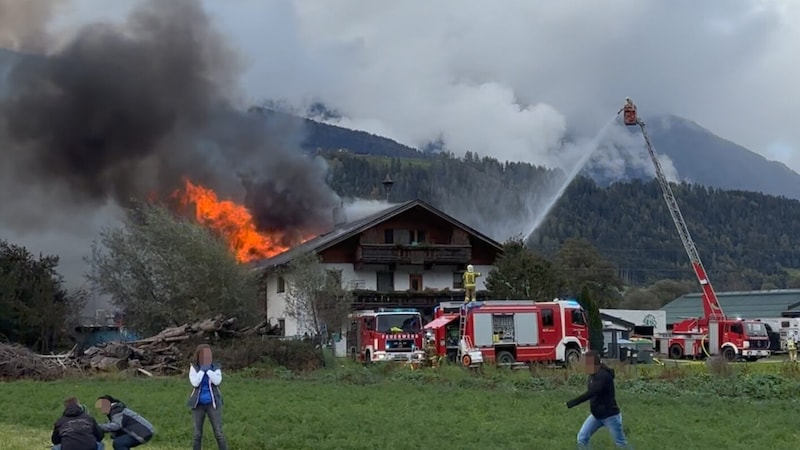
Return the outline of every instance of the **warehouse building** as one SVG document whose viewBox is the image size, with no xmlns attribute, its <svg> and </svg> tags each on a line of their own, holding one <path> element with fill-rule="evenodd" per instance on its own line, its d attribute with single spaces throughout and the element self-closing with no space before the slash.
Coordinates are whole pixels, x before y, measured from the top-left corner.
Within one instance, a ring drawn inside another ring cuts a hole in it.
<svg viewBox="0 0 800 450">
<path fill-rule="evenodd" d="M 730 317 L 736 317 L 744 319 L 774 318 L 793 313 L 800 314 L 800 289 L 785 289 L 781 290 L 724 292 L 717 293 L 718 300 L 725 313 Z M 690 293 L 676 299 L 661 308 L 666 314 L 666 321 L 668 326 L 687 318 L 702 317 L 703 311 L 701 293 Z"/>
</svg>

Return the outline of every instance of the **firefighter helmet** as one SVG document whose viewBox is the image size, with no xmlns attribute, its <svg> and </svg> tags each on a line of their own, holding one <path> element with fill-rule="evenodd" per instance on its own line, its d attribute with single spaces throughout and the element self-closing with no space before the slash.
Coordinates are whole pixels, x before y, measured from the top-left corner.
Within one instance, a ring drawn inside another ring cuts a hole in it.
<svg viewBox="0 0 800 450">
<path fill-rule="evenodd" d="M 473 272 L 474 270 L 474 269 L 473 265 L 469 264 L 468 266 L 467 264 L 467 271 L 469 272 Z"/>
</svg>

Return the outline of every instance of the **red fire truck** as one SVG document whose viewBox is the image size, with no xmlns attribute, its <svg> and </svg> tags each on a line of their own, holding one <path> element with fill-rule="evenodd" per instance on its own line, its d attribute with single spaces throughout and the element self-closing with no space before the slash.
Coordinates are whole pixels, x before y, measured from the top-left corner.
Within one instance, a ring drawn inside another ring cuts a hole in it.
<svg viewBox="0 0 800 450">
<path fill-rule="evenodd" d="M 656 350 L 660 353 L 667 353 L 670 358 L 679 359 L 686 357 L 700 358 L 719 354 L 731 361 L 741 358 L 752 360 L 770 356 L 770 341 L 765 325 L 759 321 L 728 318 L 722 309 L 699 255 L 671 188 L 664 174 L 659 160 L 643 122 L 638 116 L 636 107 L 628 97 L 626 103 L 618 113 L 623 112 L 623 121 L 626 126 L 639 126 L 641 130 L 666 203 L 702 290 L 702 298 L 704 313 L 703 317 L 685 319 L 675 324 L 671 333 L 661 333 L 656 336 Z"/>
<path fill-rule="evenodd" d="M 570 300 L 559 300 L 548 302 L 500 300 L 479 302 L 443 302 L 435 309 L 434 320 L 424 326 L 431 338 L 435 339 L 435 346 L 438 354 L 460 362 L 463 366 L 475 366 L 484 361 L 505 364 L 540 362 L 557 362 L 576 363 L 588 347 L 588 329 L 586 315 L 578 302 Z"/>
<path fill-rule="evenodd" d="M 393 361 L 398 360 L 407 361 L 422 360 L 425 356 L 423 345 L 424 334 L 422 330 L 422 316 L 416 309 L 400 308 L 382 308 L 377 310 L 365 310 L 353 312 L 350 316 L 350 325 L 346 338 L 350 354 L 353 359 L 369 364 L 378 361 Z"/>
</svg>

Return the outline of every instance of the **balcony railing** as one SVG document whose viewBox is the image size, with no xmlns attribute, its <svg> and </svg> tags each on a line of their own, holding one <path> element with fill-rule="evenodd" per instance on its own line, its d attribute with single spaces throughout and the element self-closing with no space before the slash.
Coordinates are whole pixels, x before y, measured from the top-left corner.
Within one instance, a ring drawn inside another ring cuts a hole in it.
<svg viewBox="0 0 800 450">
<path fill-rule="evenodd" d="M 368 264 L 424 264 L 428 263 L 441 264 L 465 264 L 471 260 L 471 247 L 460 245 L 424 245 L 412 246 L 408 245 L 402 246 L 395 244 L 361 244 L 358 249 L 357 256 L 357 261 Z"/>
</svg>

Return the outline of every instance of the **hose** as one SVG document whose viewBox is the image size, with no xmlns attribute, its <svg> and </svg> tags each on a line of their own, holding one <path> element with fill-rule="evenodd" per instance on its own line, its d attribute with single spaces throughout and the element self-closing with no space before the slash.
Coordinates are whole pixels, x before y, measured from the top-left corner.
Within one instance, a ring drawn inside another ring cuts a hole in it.
<svg viewBox="0 0 800 450">
<path fill-rule="evenodd" d="M 707 358 L 711 358 L 711 356 L 705 345 L 704 345 L 708 337 L 708 334 L 705 334 L 701 339 L 701 347 L 703 352 L 706 356 Z"/>
</svg>

